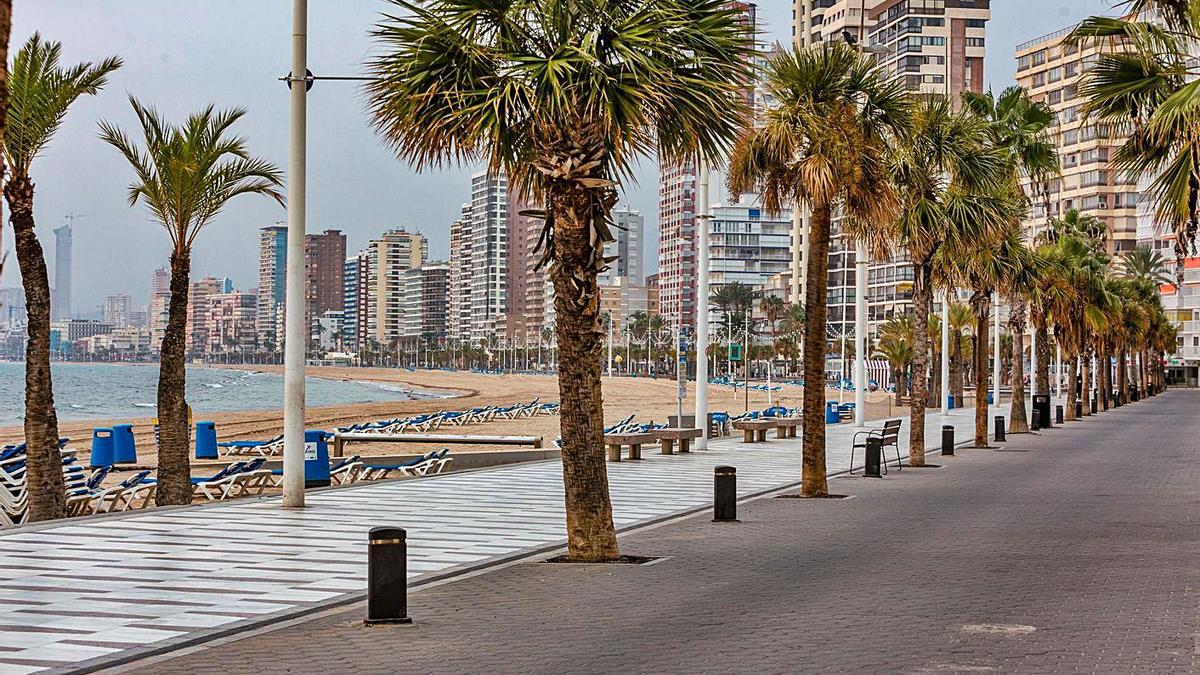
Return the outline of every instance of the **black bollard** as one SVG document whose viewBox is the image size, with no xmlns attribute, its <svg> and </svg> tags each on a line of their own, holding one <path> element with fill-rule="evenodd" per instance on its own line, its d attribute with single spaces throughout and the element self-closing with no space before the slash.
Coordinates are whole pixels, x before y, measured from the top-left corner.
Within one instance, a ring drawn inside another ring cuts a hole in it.
<svg viewBox="0 0 1200 675">
<path fill-rule="evenodd" d="M 1097 412 L 1097 397 L 1093 396 L 1090 402 L 1090 411 L 1094 416 Z"/>
<path fill-rule="evenodd" d="M 1062 405 L 1056 405 L 1055 412 L 1055 423 L 1062 425 L 1064 422 L 1064 409 Z"/>
<path fill-rule="evenodd" d="M 714 522 L 737 522 L 737 485 L 736 468 L 731 466 L 716 466 L 714 470 Z"/>
<path fill-rule="evenodd" d="M 1075 410 L 1076 420 L 1081 419 L 1083 415 L 1083 404 L 1081 400 L 1077 400 L 1075 406 Z"/>
<path fill-rule="evenodd" d="M 383 624 L 407 624 L 412 622 L 407 613 L 407 597 L 406 530 L 395 527 L 374 527 L 369 531 L 368 562 L 368 601 L 366 625 Z"/>
<path fill-rule="evenodd" d="M 994 437 L 995 441 L 1000 442 L 1006 441 L 1005 432 L 1005 421 L 1003 416 L 994 416 Z"/>
<path fill-rule="evenodd" d="M 954 438 L 955 428 L 950 425 L 943 425 L 942 428 L 941 454 L 944 456 L 954 456 Z"/>
<path fill-rule="evenodd" d="M 882 439 L 878 437 L 868 437 L 866 441 L 866 462 L 864 472 L 864 477 L 882 477 L 881 471 L 882 457 Z"/>
<path fill-rule="evenodd" d="M 1031 415 L 1031 422 L 1030 427 L 1031 431 L 1039 431 L 1041 427 L 1040 422 L 1040 412 L 1037 408 L 1033 408 Z"/>
</svg>

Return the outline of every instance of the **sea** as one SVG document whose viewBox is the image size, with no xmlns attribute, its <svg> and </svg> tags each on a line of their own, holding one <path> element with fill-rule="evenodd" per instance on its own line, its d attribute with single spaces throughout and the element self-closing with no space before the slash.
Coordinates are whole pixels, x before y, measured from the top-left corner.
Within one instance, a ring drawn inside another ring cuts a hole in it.
<svg viewBox="0 0 1200 675">
<path fill-rule="evenodd" d="M 76 364 L 64 363 L 51 365 L 56 408 L 60 420 L 128 419 L 155 416 L 158 364 Z M 186 397 L 198 419 L 206 413 L 282 409 L 283 379 L 281 374 L 188 366 Z M 411 400 L 436 398 L 440 395 L 406 388 L 395 384 L 308 377 L 306 381 L 306 405 L 313 406 Z M 24 362 L 0 362 L 0 427 L 22 424 L 24 411 Z"/>
</svg>

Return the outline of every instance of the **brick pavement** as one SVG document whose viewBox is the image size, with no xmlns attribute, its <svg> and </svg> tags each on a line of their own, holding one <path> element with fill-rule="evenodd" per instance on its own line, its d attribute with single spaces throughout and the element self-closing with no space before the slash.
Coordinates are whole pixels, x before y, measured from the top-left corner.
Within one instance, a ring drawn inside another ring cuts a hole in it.
<svg viewBox="0 0 1200 675">
<path fill-rule="evenodd" d="M 906 470 L 883 479 L 838 478 L 833 489 L 854 495 L 852 500 L 761 499 L 740 506 L 740 524 L 715 524 L 699 516 L 621 537 L 624 552 L 669 558 L 646 567 L 519 564 L 416 592 L 410 598 L 414 626 L 363 628 L 361 606 L 167 659 L 129 666 L 153 673 L 489 673 L 1080 672 L 1200 672 L 1200 564 L 1200 468 L 1194 439 L 1200 436 L 1200 392 L 1178 391 L 1038 435 L 1012 436 L 1004 451 L 962 449 L 940 469 Z"/>
</svg>

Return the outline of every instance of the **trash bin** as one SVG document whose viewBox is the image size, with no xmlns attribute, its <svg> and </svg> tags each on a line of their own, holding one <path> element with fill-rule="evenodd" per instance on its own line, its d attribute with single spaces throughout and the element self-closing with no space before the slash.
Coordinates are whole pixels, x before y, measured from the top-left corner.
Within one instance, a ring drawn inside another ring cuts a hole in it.
<svg viewBox="0 0 1200 675">
<path fill-rule="evenodd" d="M 218 459 L 217 438 L 215 428 L 215 423 L 211 421 L 201 421 L 196 423 L 195 459 Z"/>
<path fill-rule="evenodd" d="M 113 433 L 113 428 L 94 428 L 93 433 L 92 444 L 89 465 L 92 468 L 111 466 L 113 463 L 114 454 Z"/>
<path fill-rule="evenodd" d="M 1047 394 L 1037 394 L 1032 397 L 1033 404 L 1033 408 L 1038 411 L 1040 425 L 1044 428 L 1051 428 L 1051 397 Z"/>
<path fill-rule="evenodd" d="M 827 401 L 826 407 L 825 420 L 826 424 L 836 424 L 840 422 L 839 409 L 839 404 L 835 401 Z"/>
<path fill-rule="evenodd" d="M 957 407 L 956 404 L 955 397 L 952 393 L 947 396 L 948 409 L 954 409 Z"/>
<path fill-rule="evenodd" d="M 132 426 L 131 424 L 119 424 L 113 426 L 113 443 L 114 447 L 113 458 L 113 462 L 122 464 L 135 463 L 137 459 L 135 441 Z"/>
<path fill-rule="evenodd" d="M 1139 391 L 1137 385 L 1129 385 L 1130 395 L 1130 402 L 1135 402 L 1139 401 Z"/>
<path fill-rule="evenodd" d="M 304 438 L 305 442 L 304 454 L 305 462 L 305 488 L 324 487 L 331 485 L 328 446 L 326 440 L 327 433 L 322 430 L 306 430 Z"/>
<path fill-rule="evenodd" d="M 993 397 L 992 393 L 990 391 L 987 395 L 987 403 L 988 405 L 992 405 L 994 404 Z"/>
</svg>

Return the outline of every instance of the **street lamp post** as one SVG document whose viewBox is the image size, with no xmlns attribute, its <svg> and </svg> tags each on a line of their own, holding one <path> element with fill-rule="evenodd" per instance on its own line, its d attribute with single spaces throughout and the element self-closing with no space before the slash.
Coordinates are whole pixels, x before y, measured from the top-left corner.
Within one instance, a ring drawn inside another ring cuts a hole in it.
<svg viewBox="0 0 1200 675">
<path fill-rule="evenodd" d="M 708 376 L 709 316 L 709 225 L 711 220 L 709 199 L 710 179 L 708 163 L 701 160 L 698 174 L 697 199 L 698 258 L 696 341 L 696 383 L 695 424 L 703 431 L 696 444 L 698 450 L 707 450 L 708 430 Z"/>
<path fill-rule="evenodd" d="M 293 0 L 292 35 L 292 66 L 289 78 L 290 92 L 290 145 L 288 175 L 288 217 L 285 304 L 284 439 L 283 479 L 283 507 L 302 508 L 305 504 L 304 443 L 305 378 L 304 357 L 305 280 L 304 272 L 306 157 L 307 19 L 307 0 Z"/>
<path fill-rule="evenodd" d="M 856 356 L 854 381 L 855 385 L 855 404 L 854 423 L 856 427 L 865 427 L 865 416 L 867 379 L 866 372 L 867 296 L 868 252 L 864 242 L 856 243 L 855 261 L 856 272 L 855 285 L 855 352 Z"/>
<path fill-rule="evenodd" d="M 1001 354 L 1000 344 L 999 293 L 993 293 L 993 309 L 994 313 L 993 322 L 994 331 L 993 344 L 993 384 L 992 388 L 993 396 L 993 404 L 999 407 L 1000 403 Z"/>
<path fill-rule="evenodd" d="M 943 301 L 941 311 L 941 335 L 942 355 L 940 373 L 941 408 L 942 412 L 943 424 L 948 422 L 950 409 L 949 374 L 950 347 L 949 310 L 952 294 L 948 288 L 943 293 Z"/>
</svg>

